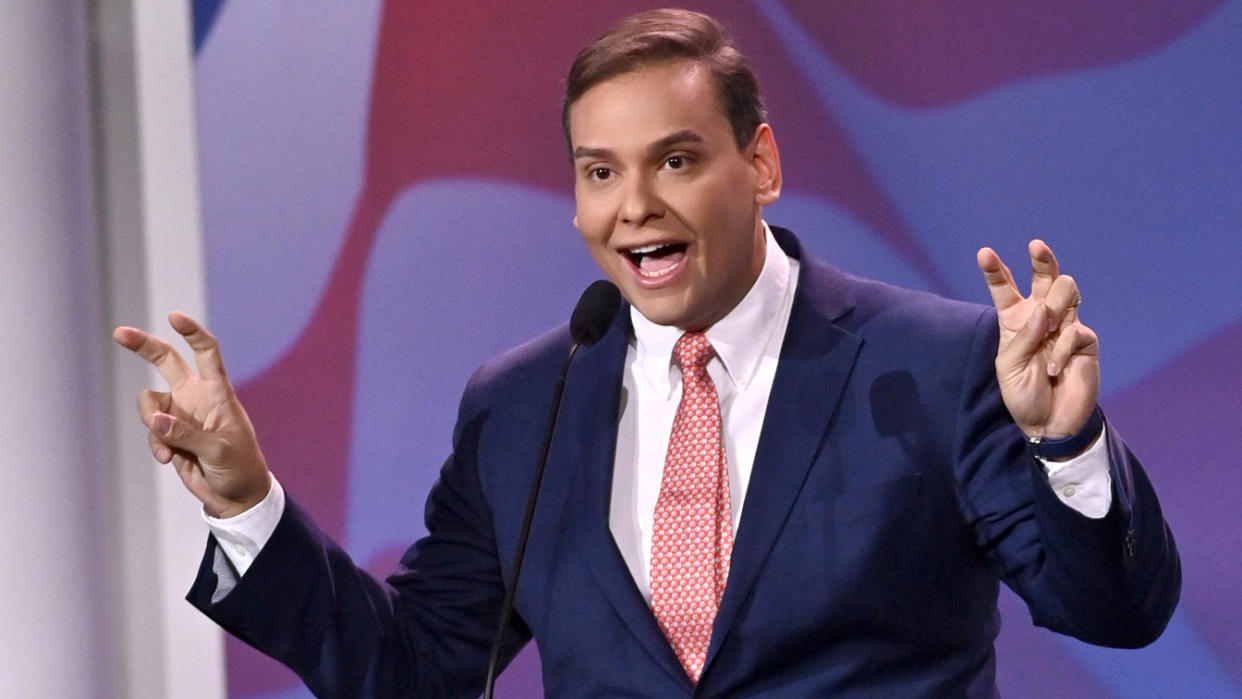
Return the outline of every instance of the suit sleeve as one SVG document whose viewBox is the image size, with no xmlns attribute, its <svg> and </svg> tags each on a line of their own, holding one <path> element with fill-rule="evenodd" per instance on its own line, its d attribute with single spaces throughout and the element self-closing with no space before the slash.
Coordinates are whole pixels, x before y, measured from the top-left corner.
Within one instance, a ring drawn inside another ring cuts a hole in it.
<svg viewBox="0 0 1242 699">
<path fill-rule="evenodd" d="M 270 540 L 232 591 L 214 604 L 216 541 L 210 538 L 199 575 L 186 599 L 231 633 L 294 670 L 318 696 L 340 697 L 477 696 L 482 689 L 491 642 L 503 596 L 503 583 L 494 540 L 491 516 L 480 487 L 475 460 L 477 435 L 485 416 L 470 409 L 471 387 L 467 388 L 454 433 L 454 448 L 428 498 L 425 516 L 428 535 L 407 550 L 396 572 L 384 581 L 374 579 L 314 524 L 306 512 L 291 498 Z M 506 663 L 531 636 L 519 619 L 509 628 L 502 657 Z"/>
<path fill-rule="evenodd" d="M 1115 425 L 1107 424 L 1106 437 L 1112 492 L 1111 508 L 1103 518 L 1092 519 L 1063 504 L 1052 489 L 1038 461 L 1027 453 L 1023 436 L 1004 407 L 993 369 L 998 333 L 994 312 L 984 312 L 977 322 L 965 368 L 955 441 L 955 470 L 960 506 L 975 534 L 977 544 L 996 565 L 1002 579 L 1026 601 L 1035 623 L 1093 644 L 1117 647 L 1141 647 L 1154 641 L 1167 625 L 1180 595 L 1181 573 L 1177 550 L 1153 488 L 1135 455 L 1125 446 Z"/>
</svg>

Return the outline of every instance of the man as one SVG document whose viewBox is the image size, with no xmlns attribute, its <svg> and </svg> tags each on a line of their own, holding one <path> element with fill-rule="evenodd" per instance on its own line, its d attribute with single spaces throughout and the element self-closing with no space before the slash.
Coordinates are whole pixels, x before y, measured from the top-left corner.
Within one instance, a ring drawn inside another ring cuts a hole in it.
<svg viewBox="0 0 1242 699">
<path fill-rule="evenodd" d="M 1138 647 L 1158 637 L 1176 605 L 1181 574 L 1172 539 L 1146 477 L 1096 406 L 1099 378 L 1096 336 L 1078 319 L 1079 290 L 1043 242 L 1031 242 L 1032 292 L 1022 297 L 1008 269 L 988 247 L 977 254 L 995 310 L 852 278 L 807 256 L 792 233 L 765 225 L 761 210 L 781 194 L 781 160 L 750 69 L 709 17 L 665 9 L 629 18 L 581 52 L 570 72 L 563 116 L 575 172 L 576 224 L 597 262 L 629 302 L 603 338 L 574 358 L 504 652 L 509 657 L 533 635 L 539 645 L 550 696 L 994 695 L 997 578 L 1025 598 L 1037 623 L 1094 643 Z M 193 320 L 175 313 L 169 319 L 195 352 L 197 376 L 168 344 L 138 329 L 117 328 L 115 339 L 158 366 L 172 391 L 145 391 L 138 402 L 157 461 L 171 462 L 211 519 L 213 534 L 190 600 L 231 632 L 294 668 L 317 693 L 336 696 L 471 695 L 479 691 L 541 436 L 537 416 L 546 415 L 569 336 L 560 328 L 483 366 L 465 388 L 450 456 L 427 502 L 427 536 L 408 551 L 398 571 L 382 584 L 358 569 L 272 480 L 249 422 L 230 387 L 215 339 Z"/>
</svg>

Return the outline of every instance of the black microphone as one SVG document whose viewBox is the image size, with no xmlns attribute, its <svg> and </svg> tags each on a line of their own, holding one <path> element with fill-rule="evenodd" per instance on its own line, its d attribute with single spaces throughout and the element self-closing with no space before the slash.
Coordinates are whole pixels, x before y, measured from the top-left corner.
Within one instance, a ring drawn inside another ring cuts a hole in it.
<svg viewBox="0 0 1242 699">
<path fill-rule="evenodd" d="M 597 280 L 585 289 L 571 315 L 570 332 L 574 344 L 580 346 L 589 346 L 601 339 L 608 329 L 621 303 L 621 296 L 617 287 L 608 280 Z M 571 347 L 571 356 L 574 351 Z"/>
<path fill-rule="evenodd" d="M 491 650 L 484 694 L 485 699 L 493 699 L 495 679 L 505 630 L 511 618 L 518 579 L 521 573 L 524 556 L 562 398 L 570 363 L 579 348 L 592 345 L 605 335 L 621 304 L 621 295 L 616 286 L 605 280 L 597 280 L 585 289 L 571 315 L 570 328 L 572 343 L 555 388 L 552 405 L 539 460 L 534 473 L 512 565 L 512 576 L 507 586 L 496 632 Z"/>
</svg>

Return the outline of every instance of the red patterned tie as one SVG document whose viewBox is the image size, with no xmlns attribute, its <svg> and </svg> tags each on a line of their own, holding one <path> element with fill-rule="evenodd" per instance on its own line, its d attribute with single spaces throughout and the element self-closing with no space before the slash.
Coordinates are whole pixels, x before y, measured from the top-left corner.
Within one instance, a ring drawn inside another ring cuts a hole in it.
<svg viewBox="0 0 1242 699">
<path fill-rule="evenodd" d="M 722 439 L 720 408 L 716 388 L 705 368 L 715 352 L 703 333 L 686 332 L 678 341 L 673 352 L 682 372 L 683 391 L 670 436 L 669 445 L 654 517 L 651 564 L 651 603 L 655 617 L 691 680 L 697 684 L 705 661 L 713 623 L 727 580 L 733 539 L 728 472 Z"/>
</svg>

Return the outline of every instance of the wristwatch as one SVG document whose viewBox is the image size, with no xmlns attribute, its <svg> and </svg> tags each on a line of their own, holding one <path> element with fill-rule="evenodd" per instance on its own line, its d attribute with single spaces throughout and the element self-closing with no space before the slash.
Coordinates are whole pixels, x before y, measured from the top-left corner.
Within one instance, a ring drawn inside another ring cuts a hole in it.
<svg viewBox="0 0 1242 699">
<path fill-rule="evenodd" d="M 1075 434 L 1060 438 L 1049 439 L 1038 436 L 1032 437 L 1027 437 L 1026 444 L 1027 450 L 1035 459 L 1050 460 L 1063 459 L 1078 455 L 1091 445 L 1100 435 L 1104 426 L 1103 413 L 1097 404 L 1085 425 Z"/>
</svg>

